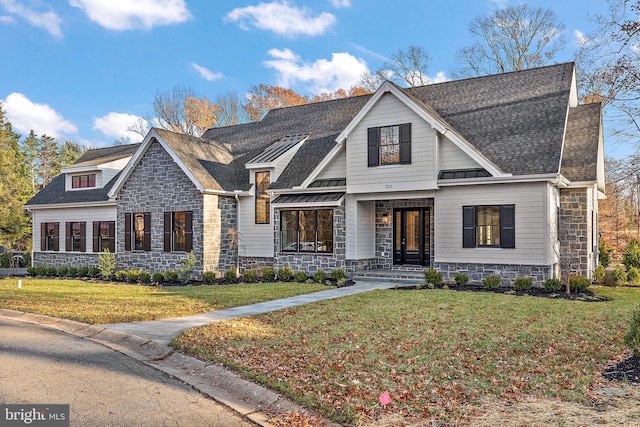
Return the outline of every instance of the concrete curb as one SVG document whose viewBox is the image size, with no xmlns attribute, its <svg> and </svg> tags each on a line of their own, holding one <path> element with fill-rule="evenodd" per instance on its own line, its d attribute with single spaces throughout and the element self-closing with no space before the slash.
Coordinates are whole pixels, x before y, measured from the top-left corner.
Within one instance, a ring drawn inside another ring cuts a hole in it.
<svg viewBox="0 0 640 427">
<path fill-rule="evenodd" d="M 170 347 L 141 337 L 79 322 L 7 309 L 0 309 L 0 316 L 28 323 L 40 325 L 82 338 L 94 341 L 148 365 L 184 382 L 205 395 L 235 411 L 250 421 L 261 426 L 270 426 L 268 413 L 311 412 L 274 391 L 245 379 L 219 365 L 211 364 L 176 351 Z M 324 419 L 324 426 L 335 427 L 340 425 Z"/>
</svg>

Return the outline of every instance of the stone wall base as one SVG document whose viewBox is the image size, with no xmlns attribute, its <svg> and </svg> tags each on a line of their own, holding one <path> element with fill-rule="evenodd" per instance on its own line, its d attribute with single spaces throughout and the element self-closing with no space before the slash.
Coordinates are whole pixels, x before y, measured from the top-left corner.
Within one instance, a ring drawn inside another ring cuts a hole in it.
<svg viewBox="0 0 640 427">
<path fill-rule="evenodd" d="M 240 256 L 239 263 L 240 272 L 242 275 L 245 271 L 250 269 L 255 271 L 259 275 L 264 268 L 269 267 L 274 268 L 274 257 L 244 257 Z"/>
<path fill-rule="evenodd" d="M 469 283 L 478 284 L 482 284 L 482 280 L 488 276 L 495 275 L 502 279 L 502 286 L 512 286 L 516 277 L 530 277 L 534 286 L 542 287 L 545 281 L 553 277 L 553 266 L 525 265 L 497 264 L 448 263 L 434 263 L 434 268 L 442 273 L 445 281 L 454 281 L 456 274 L 461 273 L 469 276 Z"/>
<path fill-rule="evenodd" d="M 345 260 L 345 271 L 350 278 L 358 272 L 363 271 L 373 270 L 378 268 L 378 258 L 366 258 L 368 259 Z"/>
<path fill-rule="evenodd" d="M 66 266 L 67 267 L 78 267 L 83 266 L 94 267 L 98 265 L 99 261 L 99 253 L 80 253 L 58 252 L 33 252 L 33 266 L 56 267 Z"/>
</svg>

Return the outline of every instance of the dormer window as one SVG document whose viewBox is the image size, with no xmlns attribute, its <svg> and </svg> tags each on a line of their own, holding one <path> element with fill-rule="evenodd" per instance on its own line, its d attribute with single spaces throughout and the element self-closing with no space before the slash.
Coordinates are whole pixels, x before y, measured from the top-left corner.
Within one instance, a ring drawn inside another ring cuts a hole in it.
<svg viewBox="0 0 640 427">
<path fill-rule="evenodd" d="M 91 188 L 96 186 L 96 174 L 86 174 L 84 175 L 76 175 L 72 176 L 72 189 L 85 188 Z"/>
</svg>

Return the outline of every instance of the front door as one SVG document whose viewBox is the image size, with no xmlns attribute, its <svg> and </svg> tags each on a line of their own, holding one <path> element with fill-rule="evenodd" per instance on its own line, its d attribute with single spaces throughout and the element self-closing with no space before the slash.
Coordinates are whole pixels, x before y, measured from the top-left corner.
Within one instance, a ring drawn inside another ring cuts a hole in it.
<svg viewBox="0 0 640 427">
<path fill-rule="evenodd" d="M 429 208 L 396 208 L 394 211 L 394 234 L 393 238 L 394 246 L 394 264 L 400 265 L 404 264 L 425 266 L 429 266 L 430 230 L 430 212 Z"/>
</svg>

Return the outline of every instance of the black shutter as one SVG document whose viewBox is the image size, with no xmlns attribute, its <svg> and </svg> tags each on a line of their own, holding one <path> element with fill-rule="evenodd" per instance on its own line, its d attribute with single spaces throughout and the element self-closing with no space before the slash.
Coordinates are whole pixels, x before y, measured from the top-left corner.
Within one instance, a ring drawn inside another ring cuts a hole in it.
<svg viewBox="0 0 640 427">
<path fill-rule="evenodd" d="M 400 164 L 411 164 L 411 123 L 410 123 L 400 125 Z"/>
<path fill-rule="evenodd" d="M 46 227 L 46 223 L 41 223 L 41 232 L 40 241 L 41 251 L 45 251 L 47 249 L 46 246 L 46 234 L 47 230 Z"/>
<path fill-rule="evenodd" d="M 111 253 L 115 253 L 115 221 L 109 221 L 109 250 Z"/>
<path fill-rule="evenodd" d="M 95 221 L 94 220 L 92 230 L 93 228 L 92 246 L 93 244 L 93 252 L 98 252 L 100 251 L 99 244 L 100 223 L 99 221 Z"/>
<path fill-rule="evenodd" d="M 463 248 L 472 248 L 476 247 L 476 206 L 463 206 Z"/>
<path fill-rule="evenodd" d="M 171 252 L 171 241 L 172 221 L 172 212 L 164 212 L 164 252 Z"/>
<path fill-rule="evenodd" d="M 80 251 L 82 252 L 86 252 L 86 222 L 81 222 L 80 225 Z"/>
<path fill-rule="evenodd" d="M 65 250 L 68 252 L 72 251 L 71 250 L 71 224 L 70 222 L 66 222 L 65 233 Z"/>
<path fill-rule="evenodd" d="M 515 248 L 515 205 L 500 205 L 500 227 L 501 229 L 500 234 L 501 248 Z"/>
<path fill-rule="evenodd" d="M 145 251 L 150 251 L 151 249 L 151 213 L 149 212 L 145 212 L 144 215 L 144 243 L 143 241 Z"/>
<path fill-rule="evenodd" d="M 125 251 L 131 251 L 132 235 L 132 230 L 131 232 L 132 224 L 132 214 L 130 213 L 125 213 L 125 220 L 124 229 L 125 243 L 124 248 L 125 246 Z"/>
<path fill-rule="evenodd" d="M 368 167 L 379 166 L 379 146 L 380 132 L 379 128 L 368 128 L 368 145 L 367 143 L 368 150 Z"/>
<path fill-rule="evenodd" d="M 191 252 L 193 245 L 193 228 L 192 224 L 193 220 L 193 211 L 186 211 L 185 214 L 185 248 L 186 252 Z"/>
<path fill-rule="evenodd" d="M 53 250 L 55 251 L 59 251 L 59 223 L 55 223 L 54 226 L 54 233 Z"/>
</svg>

